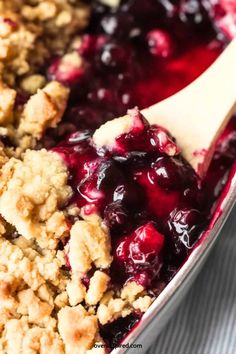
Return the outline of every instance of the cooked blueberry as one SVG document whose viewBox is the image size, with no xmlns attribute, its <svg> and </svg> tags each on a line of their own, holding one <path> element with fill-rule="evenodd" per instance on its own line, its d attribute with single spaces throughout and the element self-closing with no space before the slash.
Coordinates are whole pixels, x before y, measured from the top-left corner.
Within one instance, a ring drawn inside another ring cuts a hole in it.
<svg viewBox="0 0 236 354">
<path fill-rule="evenodd" d="M 113 69 L 121 70 L 125 70 L 127 68 L 127 64 L 129 64 L 130 58 L 130 54 L 128 50 L 123 46 L 119 44 L 115 43 L 107 43 L 102 50 L 100 57 L 101 63 L 106 67 Z"/>
<path fill-rule="evenodd" d="M 182 189 L 182 187 L 187 185 L 191 183 L 194 177 L 194 173 L 190 168 L 188 169 L 184 163 L 180 160 L 175 158 L 167 157 L 160 157 L 151 165 L 151 169 L 149 173 L 150 177 L 153 181 L 153 182 L 158 184 L 163 187 L 169 189 Z"/>
<path fill-rule="evenodd" d="M 121 12 L 117 14 L 110 14 L 104 17 L 103 18 L 101 22 L 101 26 L 105 33 L 112 36 L 120 37 L 125 36 L 125 37 L 129 36 L 131 30 L 136 27 L 134 27 L 135 25 L 133 16 L 130 14 Z"/>
<path fill-rule="evenodd" d="M 192 248 L 199 236 L 203 228 L 206 223 L 206 220 L 201 212 L 196 209 L 190 209 L 184 208 L 186 209 L 175 209 L 170 215 L 168 222 L 168 231 L 171 241 L 174 247 L 177 254 L 181 252 L 183 246 L 188 249 Z"/>
<path fill-rule="evenodd" d="M 115 103 L 117 98 L 114 92 L 111 90 L 107 88 L 98 86 L 100 87 L 97 88 L 97 87 L 92 90 L 88 93 L 88 99 L 93 103 L 97 104 L 98 105 L 102 105 L 104 108 L 104 105 L 108 107 Z"/>
<path fill-rule="evenodd" d="M 120 201 L 128 208 L 132 208 L 132 210 L 135 210 L 140 209 L 141 206 L 144 201 L 144 194 L 142 189 L 138 184 L 129 182 L 124 183 L 126 184 L 122 184 L 118 185 L 114 191 L 113 196 L 113 201 Z"/>
<path fill-rule="evenodd" d="M 78 48 L 76 48 L 81 55 L 86 58 L 90 58 L 92 56 L 96 55 L 100 50 L 106 42 L 107 39 L 106 36 L 102 35 L 96 36 L 97 35 L 88 34 L 84 34 L 86 35 L 82 36 L 81 41 L 78 46 Z"/>
<path fill-rule="evenodd" d="M 109 160 L 107 161 L 103 161 L 100 165 L 97 172 L 97 188 L 99 189 L 110 190 L 113 186 L 117 184 L 119 180 L 122 180 L 123 178 L 121 171 L 117 168 L 114 162 Z"/>
<path fill-rule="evenodd" d="M 149 223 L 143 226 L 142 226 L 137 229 L 131 234 L 122 238 L 118 243 L 115 250 L 115 262 L 130 276 L 138 275 L 143 273 L 143 271 L 147 272 L 149 278 L 149 282 L 156 276 L 157 276 L 161 268 L 162 264 L 162 251 L 164 244 L 165 239 L 163 235 L 157 231 L 152 223 Z"/>
<path fill-rule="evenodd" d="M 96 110 L 90 107 L 79 106 L 75 106 L 68 110 L 67 114 L 66 118 L 67 117 L 68 121 L 73 122 L 77 129 L 84 129 L 89 128 L 94 129 L 98 127 L 102 123 L 103 117 L 97 108 Z"/>
<path fill-rule="evenodd" d="M 191 25 L 196 25 L 198 26 L 207 23 L 209 23 L 209 15 L 206 10 L 204 6 L 201 1 L 195 0 L 182 0 L 180 3 L 180 7 L 179 14 L 180 18 L 182 21 Z"/>
<path fill-rule="evenodd" d="M 173 44 L 170 37 L 168 33 L 162 30 L 158 29 L 155 29 L 148 32 L 147 37 L 147 41 L 149 48 L 150 52 L 154 55 L 158 57 L 164 58 L 168 57 L 172 54 L 173 50 Z"/>
<path fill-rule="evenodd" d="M 120 225 L 124 225 L 127 221 L 128 217 L 128 213 L 124 206 L 123 206 L 121 202 L 117 201 L 107 205 L 104 211 L 104 218 L 109 227 L 119 227 Z"/>
</svg>

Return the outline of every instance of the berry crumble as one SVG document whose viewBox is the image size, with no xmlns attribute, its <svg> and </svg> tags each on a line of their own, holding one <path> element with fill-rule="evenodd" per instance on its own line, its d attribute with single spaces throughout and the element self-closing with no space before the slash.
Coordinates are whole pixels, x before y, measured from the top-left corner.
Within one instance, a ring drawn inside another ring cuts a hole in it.
<svg viewBox="0 0 236 354">
<path fill-rule="evenodd" d="M 225 184 L 236 157 L 236 120 L 234 115 L 218 141 L 213 159 L 207 175 L 201 181 L 184 159 L 174 137 L 162 127 L 149 124 L 140 110 L 175 93 L 200 75 L 217 57 L 236 34 L 236 8 L 233 0 L 109 0 L 84 1 L 68 0 L 0 0 L 0 275 L 0 353 L 5 354 L 95 354 L 105 354 L 120 343 L 139 322 L 142 316 L 185 261 L 197 243 L 212 217 L 217 200 Z M 110 124 L 110 119 L 123 116 Z"/>
</svg>

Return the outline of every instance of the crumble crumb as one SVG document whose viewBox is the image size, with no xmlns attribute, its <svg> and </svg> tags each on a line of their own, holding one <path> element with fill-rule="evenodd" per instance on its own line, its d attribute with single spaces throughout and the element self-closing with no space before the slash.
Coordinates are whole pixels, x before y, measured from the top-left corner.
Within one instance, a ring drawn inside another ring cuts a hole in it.
<svg viewBox="0 0 236 354">
<path fill-rule="evenodd" d="M 41 301 L 35 294 L 32 289 L 27 289 L 19 292 L 17 296 L 18 298 L 19 303 L 17 308 L 17 312 L 21 315 L 29 316 L 28 317 L 29 324 L 30 323 L 45 327 L 48 326 L 55 327 L 55 319 L 50 318 L 51 313 L 53 309 L 53 305 L 51 305 L 46 302 Z"/>
<path fill-rule="evenodd" d="M 21 89 L 26 92 L 31 94 L 35 94 L 36 93 L 38 89 L 42 89 L 46 84 L 46 79 L 43 75 L 37 74 L 32 74 L 34 75 L 27 76 L 21 80 L 20 85 Z"/>
<path fill-rule="evenodd" d="M 54 294 L 51 288 L 45 283 L 38 288 L 36 293 L 39 299 L 47 303 L 52 306 L 54 306 L 54 300 L 53 298 Z"/>
<path fill-rule="evenodd" d="M 61 268 L 64 264 L 64 259 L 60 259 L 58 256 L 58 252 L 54 250 L 42 250 L 40 255 L 39 253 L 35 256 L 34 263 L 37 268 L 42 276 L 54 286 L 61 288 L 59 289 L 64 289 L 66 285 L 67 281 L 66 277 L 62 274 Z"/>
<path fill-rule="evenodd" d="M 131 303 L 135 300 L 136 296 L 145 291 L 143 286 L 139 284 L 134 281 L 129 281 L 129 282 L 125 284 L 121 291 L 121 298 L 124 299 L 128 300 Z"/>
<path fill-rule="evenodd" d="M 140 297 L 136 300 L 133 302 L 133 308 L 136 310 L 138 310 L 142 312 L 146 312 L 148 308 L 149 308 L 153 301 L 153 299 L 149 296 L 145 295 L 147 296 L 141 297 Z"/>
<path fill-rule="evenodd" d="M 40 33 L 40 29 L 38 26 L 32 27 L 23 22 L 17 11 L 8 10 L 7 7 L 12 7 L 4 1 L 1 1 L 0 6 L 0 21 L 1 25 L 0 38 L 0 57 L 1 61 L 0 70 L 0 74 L 7 83 L 11 84 L 15 84 L 15 76 L 22 75 L 30 71 L 30 59 L 29 57 Z M 45 57 L 45 50 L 40 47 L 41 57 Z M 38 48 L 34 48 L 36 52 L 34 56 L 36 55 Z M 5 18 L 9 19 L 11 21 L 4 21 Z"/>
<path fill-rule="evenodd" d="M 110 278 L 106 273 L 100 271 L 96 271 L 90 281 L 89 287 L 85 298 L 87 304 L 90 305 L 96 305 L 101 299 L 103 295 L 107 289 Z"/>
<path fill-rule="evenodd" d="M 20 272 L 12 272 L 13 269 L 8 268 L 1 272 L 0 273 L 0 332 L 3 331 L 9 320 L 23 316 L 27 316 L 27 321 L 31 324 L 48 327 L 55 328 L 56 324 L 56 320 L 50 316 L 54 306 L 53 301 L 49 302 L 44 300 L 50 300 L 48 298 L 45 284 L 38 289 L 38 291 L 33 291 L 32 288 L 28 288 L 26 280 Z M 43 301 L 39 296 L 44 297 Z M 16 265 L 20 268 L 20 263 Z"/>
<path fill-rule="evenodd" d="M 125 116 L 117 118 L 107 122 L 99 127 L 95 132 L 93 136 L 93 141 L 95 145 L 99 148 L 101 148 L 105 146 L 109 149 L 114 147 L 116 138 L 120 135 L 129 133 L 132 129 L 134 121 L 134 118 L 130 115 L 125 115 Z"/>
<path fill-rule="evenodd" d="M 101 299 L 103 295 L 107 289 L 110 278 L 107 274 L 101 271 L 97 270 L 91 278 L 89 284 L 88 291 L 82 281 L 83 274 L 77 272 L 72 274 L 71 281 L 68 283 L 66 288 L 69 299 L 69 302 L 71 306 L 79 305 L 84 299 L 87 305 L 96 305 Z"/>
<path fill-rule="evenodd" d="M 26 257 L 24 255 L 21 249 L 14 245 L 9 241 L 3 238 L 0 238 L 0 266 L 3 267 L 7 271 L 12 274 L 17 278 L 23 279 L 28 286 L 34 290 L 37 290 L 41 285 L 45 283 L 45 281 L 35 266 L 33 262 L 32 262 Z"/>
<path fill-rule="evenodd" d="M 80 209 L 74 204 L 70 205 L 66 208 L 66 211 L 67 215 L 76 217 L 80 216 Z"/>
<path fill-rule="evenodd" d="M 9 159 L 9 157 L 7 153 L 7 151 L 0 143 L 0 169 L 2 168 L 5 163 L 6 165 L 6 163 Z"/>
<path fill-rule="evenodd" d="M 62 292 L 55 297 L 54 302 L 55 306 L 60 309 L 61 308 L 66 307 L 64 306 L 68 305 L 68 296 L 66 291 L 64 291 Z"/>
<path fill-rule="evenodd" d="M 99 329 L 97 319 L 95 315 L 89 315 L 85 309 L 82 305 L 79 305 L 75 307 L 69 307 L 67 306 L 61 309 L 58 314 L 58 326 L 59 332 L 65 344 L 66 353 L 70 354 L 85 353 L 87 349 L 91 349 L 95 344 Z M 73 324 L 73 326 L 70 325 Z"/>
<path fill-rule="evenodd" d="M 60 251 L 52 250 L 39 250 L 37 246 L 33 240 L 28 240 L 21 236 L 13 240 L 8 246 L 12 248 L 12 252 L 20 251 L 27 260 L 31 262 L 33 268 L 43 277 L 43 279 L 49 282 L 54 286 L 64 290 L 67 280 L 61 269 L 65 262 L 64 252 Z"/>
<path fill-rule="evenodd" d="M 21 117 L 19 126 L 18 131 L 19 136 L 21 137 L 26 134 L 30 134 L 37 139 L 41 138 L 43 133 L 47 128 L 52 127 L 56 127 L 57 123 L 60 121 L 65 110 L 68 97 L 69 93 L 69 89 L 68 89 L 58 82 L 54 81 L 46 85 L 43 89 L 39 89 L 36 94 L 33 95 L 26 104 Z"/>
<path fill-rule="evenodd" d="M 64 346 L 62 341 L 58 334 L 53 329 L 49 327 L 45 328 L 37 327 L 39 326 L 30 327 L 26 316 L 24 316 L 20 319 L 13 319 L 7 322 L 1 340 L 4 346 L 3 354 L 29 353 L 56 354 L 64 354 Z"/>
<path fill-rule="evenodd" d="M 13 110 L 15 102 L 16 96 L 16 91 L 12 89 L 11 89 L 2 83 L 0 83 L 0 124 L 2 125 L 6 125 L 10 124 L 13 120 Z"/>
<path fill-rule="evenodd" d="M 98 216 L 94 215 L 87 220 L 79 220 L 72 226 L 70 236 L 68 256 L 71 267 L 73 272 L 86 272 L 90 270 L 92 266 L 92 263 L 94 263 L 96 267 L 104 269 L 109 267 L 111 263 L 112 259 L 110 252 L 111 252 L 110 237 L 108 230 L 103 224 L 101 220 Z"/>
<path fill-rule="evenodd" d="M 63 205 L 71 196 L 71 189 L 67 184 L 68 174 L 65 165 L 57 154 L 43 149 L 39 151 L 27 150 L 22 161 L 12 157 L 3 167 L 1 171 L 2 183 L 1 181 L 0 212 L 5 219 L 11 224 L 15 226 L 19 234 L 23 236 L 27 239 L 35 239 L 42 248 L 46 247 L 52 249 L 56 247 L 59 238 L 68 233 L 68 226 L 63 212 L 59 210 Z"/>
<path fill-rule="evenodd" d="M 74 306 L 82 302 L 84 299 L 86 295 L 86 288 L 81 281 L 81 278 L 79 274 L 72 274 L 72 278 L 70 282 L 68 283 L 66 288 L 69 299 L 69 302 L 71 306 Z"/>
<path fill-rule="evenodd" d="M 111 298 L 107 304 L 101 303 L 98 308 L 97 310 L 97 314 L 99 321 L 102 325 L 104 325 L 109 322 L 113 321 L 119 318 L 120 317 L 125 317 L 131 313 L 132 312 L 132 308 L 123 300 L 119 298 Z"/>
<path fill-rule="evenodd" d="M 105 294 L 101 300 L 97 310 L 97 315 L 99 322 L 103 325 L 107 323 L 115 320 L 120 317 L 125 317 L 136 310 L 138 310 L 141 312 L 145 312 L 154 300 L 150 296 L 146 295 L 144 288 L 140 285 L 133 281 L 131 281 L 124 285 L 120 292 L 116 293 L 113 291 L 109 291 Z"/>
<path fill-rule="evenodd" d="M 13 85 L 17 83 L 17 78 L 23 75 L 30 75 L 36 72 L 38 68 L 44 64 L 47 59 L 53 56 L 63 54 L 68 45 L 72 36 L 76 34 L 86 27 L 88 23 L 90 15 L 90 6 L 78 1 L 73 3 L 69 0 L 62 1 L 58 0 L 36 0 L 32 3 L 24 0 L 12 0 L 10 1 L 0 0 L 0 75 L 9 85 Z M 10 21 L 5 21 L 6 17 Z"/>
<path fill-rule="evenodd" d="M 14 294 L 16 290 L 19 285 L 19 279 L 13 275 L 5 272 L 6 271 L 2 271 L 1 273 L 0 271 L 0 334 L 4 328 L 5 323 L 15 315 L 16 317 L 17 303 L 17 302 L 14 296 Z"/>
</svg>

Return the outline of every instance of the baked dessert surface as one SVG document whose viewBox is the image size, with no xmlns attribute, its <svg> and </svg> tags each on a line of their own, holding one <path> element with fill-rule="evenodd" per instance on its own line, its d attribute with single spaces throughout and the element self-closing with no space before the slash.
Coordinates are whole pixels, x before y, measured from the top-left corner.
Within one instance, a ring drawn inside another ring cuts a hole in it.
<svg viewBox="0 0 236 354">
<path fill-rule="evenodd" d="M 154 89 L 152 99 L 143 90 L 141 77 L 138 87 L 133 88 L 132 75 L 135 79 L 140 68 L 133 67 L 138 51 L 131 53 L 140 37 L 131 17 L 133 13 L 139 18 L 139 8 L 130 1 L 123 2 L 115 1 L 87 2 L 63 0 L 13 0 L 0 2 L 0 175 L 0 354 L 105 353 L 121 340 L 139 320 L 188 256 L 209 219 L 210 210 L 223 185 L 222 178 L 226 176 L 222 171 L 229 169 L 235 156 L 236 126 L 233 120 L 222 137 L 212 167 L 220 175 L 207 177 L 200 189 L 196 177 L 183 160 L 174 139 L 161 127 L 150 127 L 137 109 L 130 110 L 124 123 L 111 133 L 108 122 L 106 131 L 101 134 L 99 129 L 94 133 L 100 124 L 112 118 L 111 113 L 123 115 L 138 96 L 141 107 L 163 97 Z M 163 30 L 147 29 L 146 40 L 150 56 L 156 58 L 158 69 L 166 59 L 168 71 L 174 49 L 171 37 Z M 222 48 L 222 43 L 213 43 L 204 67 L 209 65 Z M 187 5 L 179 10 L 185 27 L 194 22 Z M 229 31 L 224 16 L 222 21 L 216 18 L 227 34 L 232 37 L 232 26 Z M 122 82 L 117 89 L 118 98 L 106 84 L 109 80 L 110 87 L 117 81 Z M 96 15 L 101 23 L 100 33 L 93 34 L 92 21 L 97 25 Z M 190 81 L 205 68 L 201 67 L 187 74 Z M 150 0 L 145 11 L 150 15 L 154 3 Z M 164 95 L 171 93 L 167 83 L 163 88 Z M 127 12 L 127 19 L 120 14 L 119 6 Z M 96 84 L 84 93 L 87 82 Z M 131 37 L 127 45 L 122 29 Z M 205 16 L 205 12 L 200 5 L 198 11 Z M 206 190 L 210 197 L 204 198 Z M 114 16 L 120 19 L 116 24 Z M 83 99 L 87 106 L 80 104 Z"/>
</svg>

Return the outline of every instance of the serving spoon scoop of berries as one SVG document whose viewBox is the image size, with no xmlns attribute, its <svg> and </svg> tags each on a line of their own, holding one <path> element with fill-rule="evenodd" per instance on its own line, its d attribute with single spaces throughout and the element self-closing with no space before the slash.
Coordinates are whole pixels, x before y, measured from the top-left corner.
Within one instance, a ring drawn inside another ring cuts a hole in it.
<svg viewBox="0 0 236 354">
<path fill-rule="evenodd" d="M 203 177 L 207 170 L 213 155 L 216 141 L 222 131 L 225 127 L 236 107 L 236 37 L 228 46 L 216 61 L 199 77 L 189 85 L 180 91 L 166 99 L 143 110 L 142 113 L 150 124 L 156 124 L 166 128 L 175 137 L 184 157 L 190 164 L 199 176 Z M 114 138 L 122 134 L 127 122 L 128 116 L 124 116 L 104 124 L 96 132 L 94 137 L 107 135 L 108 127 L 110 136 Z"/>
</svg>

